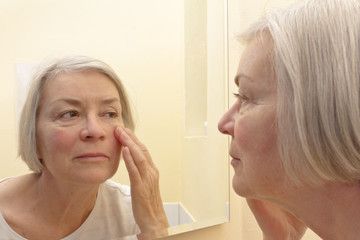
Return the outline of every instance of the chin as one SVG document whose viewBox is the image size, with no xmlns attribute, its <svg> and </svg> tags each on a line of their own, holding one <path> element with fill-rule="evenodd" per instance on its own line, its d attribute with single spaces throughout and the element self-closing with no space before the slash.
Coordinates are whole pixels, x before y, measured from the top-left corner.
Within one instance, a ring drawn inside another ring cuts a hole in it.
<svg viewBox="0 0 360 240">
<path fill-rule="evenodd" d="M 244 180 L 239 177 L 235 175 L 234 174 L 232 181 L 232 186 L 237 195 L 241 196 L 242 197 L 246 197 L 244 198 L 251 196 L 252 190 L 250 186 L 244 182 Z"/>
<path fill-rule="evenodd" d="M 105 182 L 107 180 L 111 178 L 114 174 L 113 172 L 99 171 L 88 171 L 87 173 L 82 175 L 81 178 L 82 178 L 82 182 L 92 185 L 93 184 L 101 184 Z"/>
</svg>

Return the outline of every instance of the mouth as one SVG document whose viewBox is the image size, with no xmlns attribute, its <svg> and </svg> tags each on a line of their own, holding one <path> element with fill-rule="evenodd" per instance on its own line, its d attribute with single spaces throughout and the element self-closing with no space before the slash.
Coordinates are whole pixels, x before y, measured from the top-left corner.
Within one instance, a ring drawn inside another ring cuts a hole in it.
<svg viewBox="0 0 360 240">
<path fill-rule="evenodd" d="M 241 159 L 240 159 L 233 156 L 235 155 L 229 154 L 231 158 L 231 161 L 230 162 L 232 166 L 235 166 L 241 163 Z"/>
<path fill-rule="evenodd" d="M 231 158 L 232 159 L 239 160 L 241 160 L 233 155 L 235 154 L 230 153 L 229 154 Z"/>
<path fill-rule="evenodd" d="M 82 154 L 76 157 L 77 160 L 83 162 L 99 162 L 108 160 L 109 158 L 106 154 L 100 153 L 84 153 L 86 154 Z"/>
</svg>

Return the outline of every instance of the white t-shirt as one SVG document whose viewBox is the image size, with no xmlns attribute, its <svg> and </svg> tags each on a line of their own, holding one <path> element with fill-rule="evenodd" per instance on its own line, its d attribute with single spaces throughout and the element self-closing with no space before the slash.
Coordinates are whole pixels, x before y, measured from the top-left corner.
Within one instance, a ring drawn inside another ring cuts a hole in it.
<svg viewBox="0 0 360 240">
<path fill-rule="evenodd" d="M 130 192 L 130 187 L 108 180 L 100 186 L 95 206 L 86 221 L 74 232 L 61 240 L 137 240 L 136 234 L 140 233 L 138 226 L 137 226 L 133 216 Z M 0 240 L 27 240 L 15 232 L 6 222 L 1 213 L 0 214 Z"/>
</svg>

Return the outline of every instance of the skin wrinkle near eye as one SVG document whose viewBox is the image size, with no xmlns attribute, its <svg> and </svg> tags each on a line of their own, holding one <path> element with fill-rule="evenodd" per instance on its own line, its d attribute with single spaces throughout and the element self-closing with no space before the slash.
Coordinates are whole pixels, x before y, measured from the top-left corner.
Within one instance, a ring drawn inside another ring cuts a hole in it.
<svg viewBox="0 0 360 240">
<path fill-rule="evenodd" d="M 76 99 L 68 98 L 61 98 L 63 99 L 58 99 L 49 104 L 53 105 L 50 109 L 50 115 L 55 117 L 53 118 L 61 118 L 62 116 L 63 115 L 73 111 L 79 113 L 76 109 L 80 109 L 85 107 L 83 105 L 82 107 L 82 102 Z M 121 114 L 121 104 L 119 99 L 117 98 L 108 98 L 110 99 L 105 99 L 101 100 L 99 104 L 101 107 L 114 104 L 113 106 L 109 107 L 109 110 L 104 111 L 100 111 L 103 112 L 109 113 L 109 112 L 113 111 L 117 116 Z M 57 110 L 59 108 L 70 108 L 63 111 Z M 66 104 L 63 107 L 62 104 Z M 69 107 L 66 105 L 70 105 Z"/>
</svg>

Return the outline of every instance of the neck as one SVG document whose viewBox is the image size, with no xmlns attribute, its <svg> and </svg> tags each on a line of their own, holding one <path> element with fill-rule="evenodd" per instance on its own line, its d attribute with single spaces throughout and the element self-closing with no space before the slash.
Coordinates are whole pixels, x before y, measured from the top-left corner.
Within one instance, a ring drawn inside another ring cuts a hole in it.
<svg viewBox="0 0 360 240">
<path fill-rule="evenodd" d="M 69 225 L 76 229 L 86 220 L 95 205 L 99 185 L 90 186 L 80 185 L 58 181 L 53 178 L 49 177 L 45 172 L 40 175 L 35 177 L 34 192 L 33 192 L 38 200 L 34 203 L 32 211 L 36 211 L 39 215 L 40 213 L 48 223 L 60 226 Z"/>
<path fill-rule="evenodd" d="M 281 205 L 300 219 L 311 229 L 323 239 L 327 240 L 344 239 L 344 240 L 357 239 L 360 234 L 360 183 L 356 184 L 328 183 L 313 187 L 300 187 L 286 192 L 286 195 L 274 201 Z"/>
</svg>

